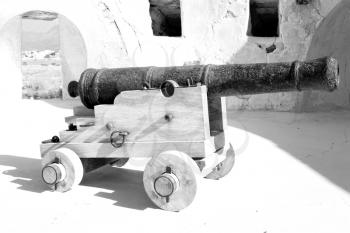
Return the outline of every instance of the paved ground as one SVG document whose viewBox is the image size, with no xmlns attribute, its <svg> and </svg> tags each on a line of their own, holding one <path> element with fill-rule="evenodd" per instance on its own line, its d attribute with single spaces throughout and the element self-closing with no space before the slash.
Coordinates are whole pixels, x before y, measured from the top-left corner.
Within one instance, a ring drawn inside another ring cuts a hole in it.
<svg viewBox="0 0 350 233">
<path fill-rule="evenodd" d="M 126 169 L 107 167 L 89 174 L 84 180 L 82 185 L 71 191 L 63 194 L 49 191 L 40 179 L 40 166 L 39 143 L 64 127 L 63 116 L 70 114 L 71 110 L 59 108 L 46 102 L 27 100 L 18 103 L 16 108 L 4 105 L 1 117 L 0 148 L 0 232 L 6 233 L 19 232 L 85 232 L 190 232 L 255 232 L 259 233 L 304 232 L 308 233 L 337 232 L 350 232 L 350 112 L 345 111 L 321 113 L 309 113 L 233 112 L 229 114 L 230 137 L 238 154 L 235 167 L 231 174 L 220 181 L 202 180 L 201 189 L 192 205 L 179 213 L 165 212 L 154 207 L 145 194 L 142 183 L 142 164 L 146 161 L 132 161 Z"/>
</svg>

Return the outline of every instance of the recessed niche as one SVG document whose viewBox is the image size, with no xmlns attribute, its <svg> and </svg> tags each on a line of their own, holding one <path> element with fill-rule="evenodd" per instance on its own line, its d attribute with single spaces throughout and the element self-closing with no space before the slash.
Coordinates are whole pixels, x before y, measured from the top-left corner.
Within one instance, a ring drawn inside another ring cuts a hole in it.
<svg viewBox="0 0 350 233">
<path fill-rule="evenodd" d="M 150 4 L 150 8 L 149 10 L 152 21 L 152 25 L 153 35 L 155 36 L 182 37 L 181 17 L 181 13 L 180 0 L 149 0 Z"/>
<path fill-rule="evenodd" d="M 279 2 L 278 0 L 250 0 L 250 16 L 248 30 L 247 35 L 255 37 L 279 37 L 279 12 L 278 8 Z"/>
</svg>

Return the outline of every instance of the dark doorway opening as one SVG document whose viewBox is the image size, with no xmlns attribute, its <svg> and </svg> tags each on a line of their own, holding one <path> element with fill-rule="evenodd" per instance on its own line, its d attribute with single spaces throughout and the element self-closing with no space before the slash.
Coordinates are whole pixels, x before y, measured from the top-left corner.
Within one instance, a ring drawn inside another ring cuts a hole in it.
<svg viewBox="0 0 350 233">
<path fill-rule="evenodd" d="M 257 37 L 279 37 L 279 12 L 278 8 L 279 2 L 278 0 L 250 0 L 250 20 L 247 35 Z"/>
<path fill-rule="evenodd" d="M 157 36 L 180 37 L 182 36 L 181 17 L 181 11 L 180 0 L 149 0 L 150 4 L 150 14 L 152 21 L 152 25 L 153 35 Z"/>
</svg>

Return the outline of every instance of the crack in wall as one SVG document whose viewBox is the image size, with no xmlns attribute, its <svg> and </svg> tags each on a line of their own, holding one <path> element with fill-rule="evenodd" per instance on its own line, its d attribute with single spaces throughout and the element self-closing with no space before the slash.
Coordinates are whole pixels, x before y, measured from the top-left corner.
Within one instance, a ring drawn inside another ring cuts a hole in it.
<svg viewBox="0 0 350 233">
<path fill-rule="evenodd" d="M 112 12 L 109 7 L 105 2 L 101 1 L 99 3 L 100 5 L 101 3 L 104 8 L 103 13 L 107 12 L 108 16 L 107 17 L 111 18 L 115 27 L 116 27 L 118 33 L 120 37 L 121 41 L 123 44 L 123 46 L 127 55 L 129 55 L 127 48 L 126 43 L 124 39 L 120 29 L 118 25 Z"/>
<path fill-rule="evenodd" d="M 224 18 L 236 18 L 237 16 L 235 13 L 230 10 L 227 10 L 226 15 L 225 14 Z"/>
<path fill-rule="evenodd" d="M 110 13 L 110 18 L 112 18 L 113 23 L 117 30 L 118 34 L 119 34 L 125 50 L 128 56 L 129 54 L 127 44 L 118 25 L 116 18 L 112 11 L 108 5 L 108 4 L 103 1 L 100 1 L 100 5 L 101 4 L 105 7 L 105 11 L 107 11 L 109 15 Z M 122 16 L 122 11 L 117 7 L 118 12 L 121 16 L 120 19 L 124 21 L 123 22 L 129 26 L 129 27 L 133 32 L 137 41 L 138 45 L 138 46 L 142 52 L 142 46 L 137 32 L 134 26 L 123 17 Z M 118 0 L 118 3 L 120 4 L 122 3 Z"/>
<path fill-rule="evenodd" d="M 321 10 L 318 8 L 322 7 L 320 6 L 321 4 L 322 3 L 318 2 L 319 7 L 317 7 L 315 2 L 313 2 L 310 4 L 312 7 L 321 18 L 323 19 L 326 17 L 321 14 Z"/>
</svg>

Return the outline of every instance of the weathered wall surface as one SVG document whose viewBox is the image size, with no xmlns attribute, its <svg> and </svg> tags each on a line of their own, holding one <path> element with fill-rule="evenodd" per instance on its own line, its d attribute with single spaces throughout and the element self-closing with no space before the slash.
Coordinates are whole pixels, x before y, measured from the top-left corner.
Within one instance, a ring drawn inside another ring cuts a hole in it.
<svg viewBox="0 0 350 233">
<path fill-rule="evenodd" d="M 0 95 L 0 102 L 4 107 L 3 103 L 7 103 L 10 99 L 18 100 L 21 96 L 22 89 L 21 62 L 21 19 L 18 15 L 8 20 L 7 23 L 0 28 L 0 70 L 2 70 L 4 75 L 1 76 Z M 13 27 L 14 24 L 17 27 Z"/>
<path fill-rule="evenodd" d="M 0 45 L 10 48 L 18 35 L 8 34 L 20 26 L 20 20 L 11 21 L 15 17 L 28 11 L 37 10 L 56 12 L 61 15 L 60 35 L 62 52 L 65 65 L 64 71 L 66 84 L 71 80 L 79 78 L 79 72 L 88 67 L 95 67 L 158 66 L 182 65 L 195 64 L 214 64 L 270 62 L 300 60 L 327 55 L 332 55 L 340 60 L 341 78 L 341 87 L 339 91 L 332 93 L 311 92 L 303 93 L 285 93 L 236 97 L 228 98 L 228 108 L 255 109 L 294 110 L 309 110 L 349 106 L 349 87 L 347 62 L 348 60 L 347 31 L 347 13 L 349 6 L 346 0 L 313 0 L 309 5 L 297 5 L 295 1 L 281 0 L 279 4 L 280 32 L 278 38 L 247 37 L 247 32 L 249 17 L 249 0 L 181 0 L 182 37 L 165 37 L 153 36 L 151 19 L 149 11 L 150 4 L 148 0 L 79 0 L 72 1 L 64 0 L 57 1 L 33 0 L 26 2 L 19 0 L 3 0 L 0 4 Z M 0 63 L 0 68 L 7 70 L 10 74 L 16 73 L 17 65 L 9 66 Z M 16 57 L 19 49 L 8 49 L 12 58 Z M 265 49 L 275 44 L 276 49 L 268 54 Z M 11 79 L 22 80 L 18 72 L 16 76 Z M 19 58 L 14 58 L 12 64 L 17 64 Z M 12 21 L 11 28 L 5 25 Z"/>
<path fill-rule="evenodd" d="M 266 62 L 274 62 L 300 60 L 310 59 L 325 56 L 333 56 L 339 60 L 341 80 L 339 90 L 331 93 L 316 91 L 309 91 L 301 93 L 296 92 L 288 93 L 265 94 L 250 96 L 242 96 L 238 98 L 229 98 L 228 104 L 230 108 L 253 109 L 266 109 L 287 111 L 291 110 L 302 111 L 327 110 L 342 107 L 348 108 L 350 103 L 348 98 L 350 88 L 347 79 L 349 79 L 349 72 L 346 65 L 349 60 L 346 53 L 349 49 L 347 44 L 344 40 L 348 33 L 346 19 L 349 5 L 348 1 L 334 0 L 313 0 L 309 5 L 297 5 L 294 1 L 284 0 L 280 0 L 279 8 L 280 20 L 280 36 L 277 38 L 258 38 L 250 37 L 242 49 L 237 53 L 233 55 L 230 62 L 235 63 Z M 271 53 L 267 53 L 266 48 L 274 44 L 277 48 Z"/>
<path fill-rule="evenodd" d="M 76 79 L 87 66 L 87 53 L 85 45 L 84 40 L 81 35 L 78 28 L 76 28 L 64 15 L 58 15 L 59 23 L 59 31 L 60 51 L 62 70 L 62 74 L 64 78 L 63 87 L 63 98 L 65 99 L 69 98 L 67 91 L 68 85 L 70 81 L 76 80 Z"/>
</svg>

